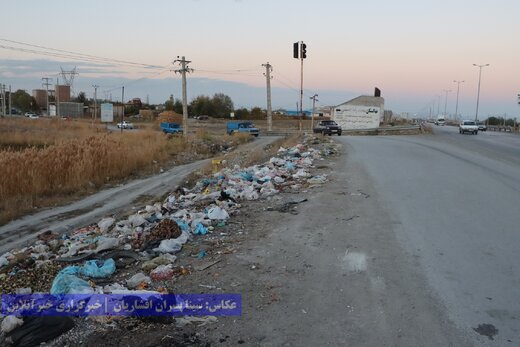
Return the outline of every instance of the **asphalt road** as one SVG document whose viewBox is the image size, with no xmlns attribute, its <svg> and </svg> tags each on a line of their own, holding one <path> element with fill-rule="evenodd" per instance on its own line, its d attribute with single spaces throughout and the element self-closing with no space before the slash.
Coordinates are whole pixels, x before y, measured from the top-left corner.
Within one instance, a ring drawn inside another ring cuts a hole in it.
<svg viewBox="0 0 520 347">
<path fill-rule="evenodd" d="M 366 178 L 374 188 L 382 206 L 391 217 L 388 223 L 388 231 L 394 233 L 402 248 L 410 258 L 419 260 L 417 269 L 426 279 L 426 288 L 440 305 L 440 309 L 470 343 L 478 345 L 505 346 L 520 346 L 520 136 L 500 133 L 481 132 L 477 135 L 460 135 L 455 127 L 435 127 L 433 136 L 402 137 L 343 137 L 339 140 L 346 145 L 349 166 L 355 166 L 366 173 Z M 374 216 L 380 212 L 374 209 Z"/>
</svg>

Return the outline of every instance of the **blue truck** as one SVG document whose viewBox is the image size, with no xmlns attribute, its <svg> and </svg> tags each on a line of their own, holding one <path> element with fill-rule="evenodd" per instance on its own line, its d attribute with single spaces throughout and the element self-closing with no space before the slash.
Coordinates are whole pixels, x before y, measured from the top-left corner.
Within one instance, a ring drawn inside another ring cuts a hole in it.
<svg viewBox="0 0 520 347">
<path fill-rule="evenodd" d="M 256 137 L 258 137 L 259 133 L 259 129 L 255 127 L 253 123 L 249 121 L 231 121 L 227 123 L 227 134 L 232 135 L 236 133 L 248 133 Z"/>
<path fill-rule="evenodd" d="M 183 132 L 182 126 L 179 124 L 178 123 L 162 122 L 160 125 L 162 131 L 166 134 L 182 134 Z"/>
</svg>

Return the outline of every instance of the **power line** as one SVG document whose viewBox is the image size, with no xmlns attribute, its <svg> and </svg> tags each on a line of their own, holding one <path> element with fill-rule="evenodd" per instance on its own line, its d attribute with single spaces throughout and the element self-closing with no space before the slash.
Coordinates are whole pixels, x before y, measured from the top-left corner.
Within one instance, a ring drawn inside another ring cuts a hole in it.
<svg viewBox="0 0 520 347">
<path fill-rule="evenodd" d="M 109 62 L 119 64 L 130 65 L 148 68 L 157 68 L 161 69 L 166 66 L 160 66 L 148 64 L 134 62 L 104 57 L 81 53 L 38 45 L 0 38 L 0 41 L 3 41 L 25 46 L 36 48 L 45 49 L 43 50 L 58 52 L 58 53 L 39 51 L 33 50 L 10 46 L 0 45 L 1 48 L 16 50 L 26 52 L 46 55 L 50 55 L 69 58 L 73 59 L 77 59 L 90 61 L 105 62 Z"/>
</svg>

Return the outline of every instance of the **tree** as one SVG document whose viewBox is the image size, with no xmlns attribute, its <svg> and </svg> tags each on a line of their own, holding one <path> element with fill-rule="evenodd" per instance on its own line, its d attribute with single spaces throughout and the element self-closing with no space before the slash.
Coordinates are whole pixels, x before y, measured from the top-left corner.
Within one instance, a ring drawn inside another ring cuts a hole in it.
<svg viewBox="0 0 520 347">
<path fill-rule="evenodd" d="M 235 117 L 238 119 L 245 119 L 249 118 L 250 113 L 248 109 L 244 108 L 240 108 L 240 109 L 235 110 Z"/>
<path fill-rule="evenodd" d="M 230 117 L 230 113 L 234 111 L 234 106 L 231 98 L 228 96 L 222 93 L 217 93 L 213 96 L 212 101 L 214 109 L 214 115 L 217 117 L 221 117 L 223 118 Z"/>
<path fill-rule="evenodd" d="M 23 90 L 20 89 L 18 90 L 12 94 L 12 106 L 17 108 L 24 112 L 30 111 L 37 112 L 39 111 L 39 109 L 35 99 L 33 97 Z"/>
<path fill-rule="evenodd" d="M 266 117 L 266 113 L 259 107 L 255 107 L 251 109 L 251 117 L 255 119 L 262 119 Z"/>
<path fill-rule="evenodd" d="M 89 104 L 89 103 L 86 96 L 85 92 L 80 92 L 75 99 L 75 100 L 77 103 L 81 103 L 86 106 Z"/>
<path fill-rule="evenodd" d="M 192 111 L 193 115 L 205 115 L 216 116 L 216 114 L 212 100 L 207 96 L 201 95 L 202 96 L 197 96 L 190 104 Z"/>
</svg>

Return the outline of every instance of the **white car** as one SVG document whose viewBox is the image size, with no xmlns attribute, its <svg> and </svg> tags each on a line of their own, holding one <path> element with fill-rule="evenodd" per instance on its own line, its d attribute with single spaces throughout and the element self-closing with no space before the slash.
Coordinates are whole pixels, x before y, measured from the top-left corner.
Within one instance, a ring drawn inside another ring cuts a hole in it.
<svg viewBox="0 0 520 347">
<path fill-rule="evenodd" d="M 474 121 L 466 120 L 464 120 L 460 123 L 459 128 L 459 133 L 462 134 L 466 133 L 467 132 L 473 134 L 478 134 L 478 126 L 476 122 Z"/>
<path fill-rule="evenodd" d="M 129 129 L 134 129 L 134 127 L 132 123 L 125 121 L 121 122 L 123 123 L 118 123 L 117 126 L 118 128 Z"/>
</svg>

